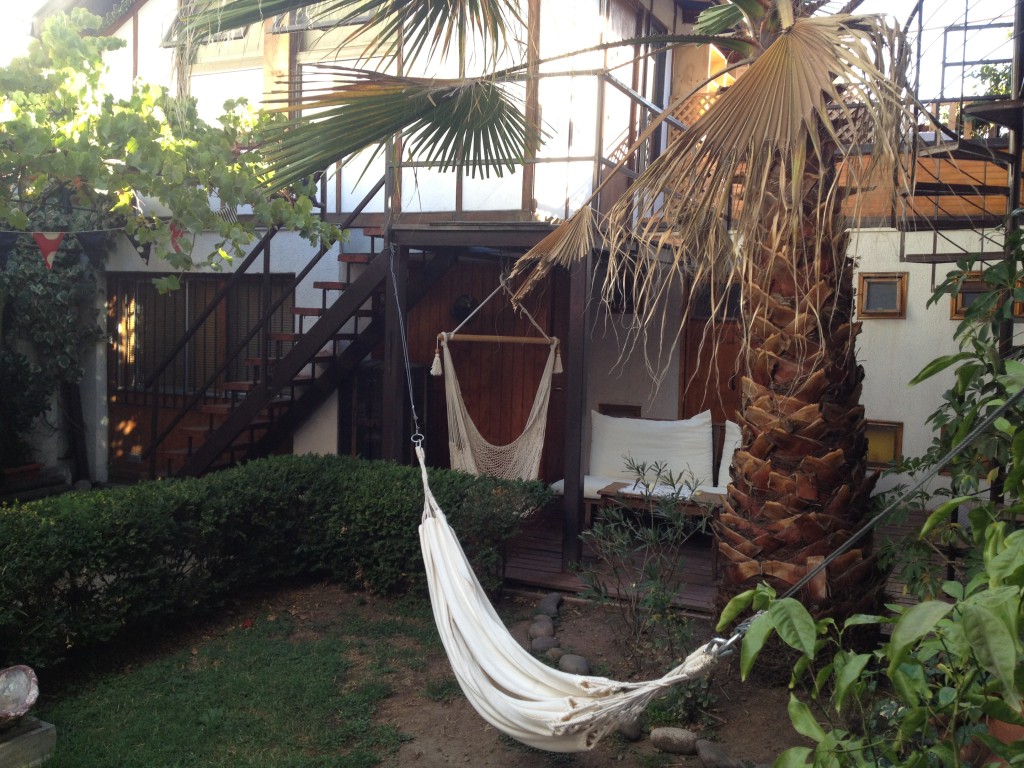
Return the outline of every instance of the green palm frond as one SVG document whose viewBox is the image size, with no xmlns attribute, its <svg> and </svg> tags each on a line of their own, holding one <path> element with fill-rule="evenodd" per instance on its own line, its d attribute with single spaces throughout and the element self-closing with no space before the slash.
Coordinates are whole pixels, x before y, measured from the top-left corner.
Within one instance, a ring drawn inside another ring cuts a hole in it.
<svg viewBox="0 0 1024 768">
<path fill-rule="evenodd" d="M 189 7 L 179 22 L 184 33 L 189 36 L 206 36 L 251 25 L 299 9 L 316 4 L 320 0 L 229 0 L 225 3 L 220 0 L 199 0 Z"/>
<path fill-rule="evenodd" d="M 743 22 L 745 17 L 739 6 L 731 4 L 715 5 L 703 11 L 698 15 L 698 20 L 693 29 L 694 33 L 713 35 L 717 35 L 734 28 Z"/>
<path fill-rule="evenodd" d="M 209 0 L 183 22 L 187 31 L 208 34 L 249 25 L 291 11 L 315 6 L 311 14 L 314 20 L 331 20 L 335 26 L 359 24 L 374 29 L 373 37 L 364 53 L 366 57 L 396 55 L 401 39 L 403 56 L 408 63 L 422 54 L 430 56 L 452 49 L 465 50 L 467 41 L 472 39 L 477 46 L 482 42 L 490 46 L 491 61 L 506 47 L 508 35 L 524 25 L 518 0 L 229 0 L 225 4 Z"/>
<path fill-rule="evenodd" d="M 506 47 L 508 34 L 525 26 L 519 10 L 521 4 L 516 0 L 384 0 L 350 0 L 358 9 L 357 13 L 366 13 L 372 16 L 372 23 L 378 30 L 375 40 L 365 53 L 370 56 L 395 54 L 399 39 L 403 40 L 403 56 L 413 61 L 423 54 L 431 58 L 450 49 L 466 50 L 466 42 L 472 39 L 478 44 L 482 41 L 491 46 L 488 55 L 491 61 Z"/>
<path fill-rule="evenodd" d="M 385 142 L 396 133 L 404 132 L 406 149 L 444 171 L 464 166 L 473 175 L 501 174 L 516 167 L 536 146 L 540 136 L 526 122 L 524 110 L 511 87 L 488 79 L 438 80 L 399 77 L 328 65 L 319 65 L 316 70 L 333 78 L 332 85 L 306 91 L 298 104 L 279 107 L 282 112 L 297 106 L 307 113 L 274 127 L 261 148 L 270 165 L 270 184 L 277 189 L 292 185 L 369 146 Z"/>
</svg>

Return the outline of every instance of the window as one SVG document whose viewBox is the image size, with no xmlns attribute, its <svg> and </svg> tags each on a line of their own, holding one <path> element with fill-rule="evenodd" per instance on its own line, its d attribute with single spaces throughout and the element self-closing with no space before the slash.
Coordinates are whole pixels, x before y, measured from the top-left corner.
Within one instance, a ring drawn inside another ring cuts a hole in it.
<svg viewBox="0 0 1024 768">
<path fill-rule="evenodd" d="M 987 292 L 988 288 L 987 284 L 982 280 L 979 272 L 968 272 L 957 293 L 951 296 L 950 319 L 964 319 L 966 310 L 972 306 L 977 299 Z"/>
<path fill-rule="evenodd" d="M 340 21 L 344 16 L 335 4 L 328 2 L 314 4 L 285 13 L 277 16 L 272 27 L 272 33 L 280 33 L 311 30 L 317 29 L 322 30 L 331 29 L 340 25 Z M 369 12 L 355 16 L 344 23 L 352 25 L 362 24 L 370 20 L 373 14 Z"/>
<path fill-rule="evenodd" d="M 179 11 L 178 15 L 168 29 L 161 42 L 161 48 L 173 48 L 189 43 L 213 43 L 240 40 L 245 39 L 247 28 L 243 27 L 219 31 L 215 31 L 204 34 L 196 32 L 190 41 L 183 33 L 183 27 L 186 20 L 198 10 L 192 6 L 184 6 Z"/>
<path fill-rule="evenodd" d="M 859 274 L 858 297 L 858 314 L 860 318 L 905 319 L 906 313 L 908 272 L 886 272 L 884 273 L 863 273 Z"/>
<path fill-rule="evenodd" d="M 902 422 L 868 420 L 866 428 L 866 435 L 868 444 L 867 457 L 868 467 L 880 469 L 888 468 L 902 459 L 902 438 L 903 426 Z"/>
</svg>

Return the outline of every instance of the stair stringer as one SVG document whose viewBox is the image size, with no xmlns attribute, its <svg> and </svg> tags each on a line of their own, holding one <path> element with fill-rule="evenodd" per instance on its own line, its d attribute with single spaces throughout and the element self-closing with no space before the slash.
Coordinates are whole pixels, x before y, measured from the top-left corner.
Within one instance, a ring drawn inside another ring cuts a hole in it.
<svg viewBox="0 0 1024 768">
<path fill-rule="evenodd" d="M 380 284 L 387 277 L 390 259 L 390 253 L 384 250 L 368 264 L 361 275 L 349 287 L 318 319 L 287 354 L 277 363 L 271 376 L 265 377 L 231 412 L 224 421 L 188 459 L 177 474 L 181 476 L 198 475 L 206 471 L 239 436 L 260 412 L 264 410 L 279 393 L 292 386 L 292 382 L 331 338 L 365 303 Z"/>
<path fill-rule="evenodd" d="M 268 455 L 305 423 L 348 376 L 352 375 L 363 360 L 384 338 L 384 323 L 375 319 L 359 336 L 359 337 L 328 365 L 286 412 L 282 414 L 248 451 L 245 458 L 250 459 Z M 456 260 L 452 253 L 443 253 L 432 258 L 419 273 L 410 275 L 407 298 L 410 309 L 426 296 L 431 287 L 453 266 Z"/>
</svg>

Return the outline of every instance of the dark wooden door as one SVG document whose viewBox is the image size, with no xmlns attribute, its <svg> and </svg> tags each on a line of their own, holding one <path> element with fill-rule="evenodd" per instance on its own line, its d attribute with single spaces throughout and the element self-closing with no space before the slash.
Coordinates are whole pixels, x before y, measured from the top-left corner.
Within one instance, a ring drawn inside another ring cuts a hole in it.
<svg viewBox="0 0 1024 768">
<path fill-rule="evenodd" d="M 739 321 L 730 319 L 717 321 L 713 326 L 705 319 L 689 319 L 684 330 L 680 372 L 680 417 L 687 418 L 708 409 L 712 410 L 712 420 L 716 423 L 733 420 L 740 405 L 739 371 L 739 360 L 742 332 Z"/>
</svg>

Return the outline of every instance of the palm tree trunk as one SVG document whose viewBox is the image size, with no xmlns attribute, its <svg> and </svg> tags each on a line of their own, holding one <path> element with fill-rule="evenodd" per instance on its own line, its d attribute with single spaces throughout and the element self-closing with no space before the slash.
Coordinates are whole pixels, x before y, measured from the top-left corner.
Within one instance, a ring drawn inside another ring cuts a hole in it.
<svg viewBox="0 0 1024 768">
<path fill-rule="evenodd" d="M 857 362 L 854 343 L 861 326 L 853 321 L 853 262 L 847 255 L 846 220 L 838 200 L 826 198 L 833 170 L 819 167 L 810 151 L 803 175 L 800 231 L 793 233 L 785 194 L 773 189 L 755 246 L 750 248 L 744 280 L 744 347 L 740 421 L 745 439 L 735 455 L 726 508 L 715 524 L 723 566 L 719 602 L 723 606 L 732 596 L 765 581 L 782 593 L 849 538 L 866 514 L 877 474 L 867 474 L 864 408 L 859 403 L 863 370 Z M 798 597 L 817 615 L 848 615 L 875 600 L 882 582 L 867 544 L 860 543 L 813 578 Z"/>
</svg>

